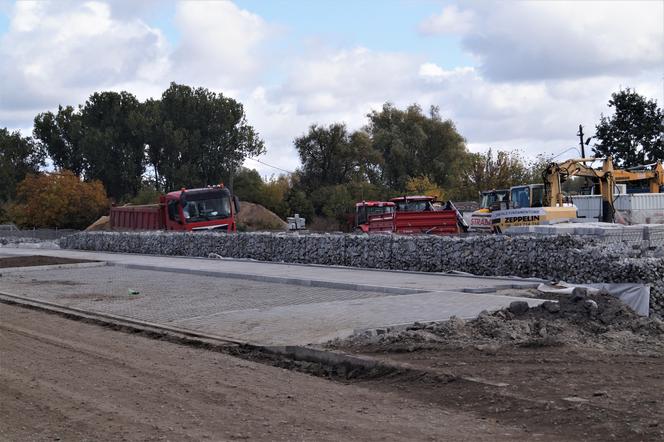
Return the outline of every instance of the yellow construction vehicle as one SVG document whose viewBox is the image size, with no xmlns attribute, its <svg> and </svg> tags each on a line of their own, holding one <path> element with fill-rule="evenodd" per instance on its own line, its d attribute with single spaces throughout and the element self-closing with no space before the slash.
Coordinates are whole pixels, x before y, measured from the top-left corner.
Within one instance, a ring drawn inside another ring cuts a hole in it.
<svg viewBox="0 0 664 442">
<path fill-rule="evenodd" d="M 507 209 L 509 206 L 509 189 L 499 189 L 497 190 L 489 190 L 481 192 L 480 196 L 479 209 L 473 212 L 470 217 L 470 231 L 482 231 L 491 232 L 492 228 L 491 215 L 491 211 L 494 210 Z"/>
<path fill-rule="evenodd" d="M 545 181 L 547 206 L 551 207 L 562 206 L 564 199 L 562 191 L 562 183 L 572 176 L 578 176 L 590 178 L 597 182 L 599 193 L 602 197 L 603 222 L 614 222 L 615 216 L 615 210 L 614 205 L 616 184 L 630 182 L 643 181 L 648 183 L 650 193 L 660 193 L 664 184 L 664 170 L 661 161 L 647 166 L 641 166 L 638 171 L 634 169 L 628 170 L 614 169 L 612 157 L 603 158 L 591 158 L 571 159 L 559 164 L 553 163 L 548 166 L 543 176 Z M 586 164 L 598 160 L 604 161 L 600 169 L 595 169 Z M 647 171 L 645 167 L 653 167 Z"/>
<path fill-rule="evenodd" d="M 607 158 L 588 158 L 572 159 L 559 163 L 551 163 L 543 173 L 543 184 L 515 186 L 510 189 L 510 209 L 491 212 L 493 231 L 499 233 L 510 227 L 516 226 L 546 224 L 564 222 L 576 218 L 576 207 L 566 202 L 562 190 L 562 184 L 569 178 L 573 176 L 587 177 L 594 181 L 602 198 L 602 221 L 615 222 L 615 188 L 618 183 L 641 181 L 647 182 L 651 193 L 659 193 L 664 191 L 664 170 L 661 161 L 638 169 L 623 170 L 614 168 L 612 158 Z M 602 167 L 596 169 L 591 166 L 594 161 L 602 161 Z"/>
</svg>

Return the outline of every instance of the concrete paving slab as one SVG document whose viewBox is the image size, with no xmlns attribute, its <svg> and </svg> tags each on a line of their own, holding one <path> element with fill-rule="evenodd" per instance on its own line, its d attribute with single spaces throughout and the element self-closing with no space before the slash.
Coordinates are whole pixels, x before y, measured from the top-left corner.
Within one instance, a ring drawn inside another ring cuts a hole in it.
<svg viewBox="0 0 664 442">
<path fill-rule="evenodd" d="M 341 267 L 319 266 L 250 261 L 245 260 L 193 258 L 92 252 L 69 250 L 38 250 L 3 248 L 4 252 L 14 255 L 27 255 L 34 254 L 100 260 L 119 265 L 147 266 L 164 270 L 175 269 L 184 269 L 213 272 L 251 275 L 257 277 L 295 278 L 302 281 L 323 281 L 344 284 L 356 284 L 407 289 L 418 291 L 458 291 L 468 288 L 492 288 L 501 289 L 508 285 L 512 288 L 532 288 L 535 281 L 539 284 L 543 280 L 530 280 L 519 278 L 482 277 L 474 275 L 453 275 L 437 273 L 409 272 Z"/>
<path fill-rule="evenodd" d="M 17 272 L 0 277 L 0 291 L 74 308 L 199 331 L 263 345 L 302 345 L 322 342 L 337 337 L 347 336 L 357 329 L 375 328 L 417 321 L 445 320 L 452 316 L 473 317 L 483 310 L 492 310 L 507 306 L 515 297 L 494 294 L 490 295 L 445 291 L 396 295 L 383 291 L 352 290 L 280 283 L 188 273 L 132 269 L 119 265 L 101 267 L 54 269 L 37 272 Z M 542 300 L 527 300 L 534 305 Z"/>
<path fill-rule="evenodd" d="M 264 345 L 297 345 L 322 343 L 337 338 L 343 338 L 351 335 L 357 330 L 392 326 L 406 323 L 440 321 L 446 320 L 453 316 L 465 318 L 475 317 L 483 310 L 495 310 L 506 306 L 514 300 L 524 300 L 524 298 L 472 295 L 466 293 L 446 292 L 388 296 L 312 304 L 284 306 L 267 309 L 258 309 L 221 313 L 174 321 L 177 326 L 236 338 L 249 342 L 260 343 Z M 525 299 L 532 306 L 540 304 L 543 300 Z"/>
</svg>

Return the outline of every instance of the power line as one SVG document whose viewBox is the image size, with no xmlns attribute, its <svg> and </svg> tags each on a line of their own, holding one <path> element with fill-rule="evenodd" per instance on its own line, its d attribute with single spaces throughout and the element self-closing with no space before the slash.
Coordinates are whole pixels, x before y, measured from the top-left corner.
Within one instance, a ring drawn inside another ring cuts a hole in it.
<svg viewBox="0 0 664 442">
<path fill-rule="evenodd" d="M 261 164 L 281 171 L 286 173 L 293 174 L 294 172 L 272 165 L 257 159 L 251 158 L 246 158 L 253 161 L 255 161 Z"/>
</svg>

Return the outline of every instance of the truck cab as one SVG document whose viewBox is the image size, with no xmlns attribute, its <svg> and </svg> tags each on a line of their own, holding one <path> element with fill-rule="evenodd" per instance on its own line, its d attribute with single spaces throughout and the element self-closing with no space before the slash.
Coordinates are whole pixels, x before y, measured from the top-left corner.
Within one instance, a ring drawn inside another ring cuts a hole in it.
<svg viewBox="0 0 664 442">
<path fill-rule="evenodd" d="M 390 202 L 396 205 L 396 210 L 402 212 L 416 212 L 435 211 L 436 209 L 434 205 L 436 198 L 432 196 L 427 196 L 418 195 L 414 196 L 403 196 L 390 199 Z"/>
<path fill-rule="evenodd" d="M 166 230 L 183 230 L 192 231 L 213 230 L 236 231 L 235 215 L 239 210 L 239 200 L 231 195 L 229 189 L 221 185 L 195 189 L 183 189 L 166 194 L 160 198 L 160 202 L 165 208 L 165 218 L 164 223 Z"/>
<path fill-rule="evenodd" d="M 394 213 L 396 207 L 393 202 L 371 201 L 364 201 L 356 203 L 355 218 L 355 228 L 365 233 L 367 233 L 369 229 L 369 221 L 370 217 Z"/>
</svg>

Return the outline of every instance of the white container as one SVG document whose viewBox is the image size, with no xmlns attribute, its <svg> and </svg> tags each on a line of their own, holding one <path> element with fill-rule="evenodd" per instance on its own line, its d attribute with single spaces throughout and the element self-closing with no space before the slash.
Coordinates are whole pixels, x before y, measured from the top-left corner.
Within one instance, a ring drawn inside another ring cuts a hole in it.
<svg viewBox="0 0 664 442">
<path fill-rule="evenodd" d="M 580 196 L 575 196 L 571 197 L 571 201 L 577 208 L 577 217 L 584 221 L 591 222 L 596 222 L 601 221 L 602 205 L 602 197 L 598 195 L 582 195 Z"/>
<path fill-rule="evenodd" d="M 615 197 L 614 205 L 616 210 L 616 217 L 617 221 L 629 224 L 660 224 L 664 223 L 664 193 L 638 193 L 636 194 L 622 194 Z M 602 197 L 598 195 L 584 195 L 580 196 L 572 196 L 572 202 L 577 208 L 578 217 L 589 222 L 601 221 L 602 211 Z"/>
<path fill-rule="evenodd" d="M 615 207 L 618 215 L 622 216 L 627 224 L 660 224 L 664 223 L 664 193 L 640 193 L 636 194 L 621 195 L 615 199 Z"/>
</svg>

